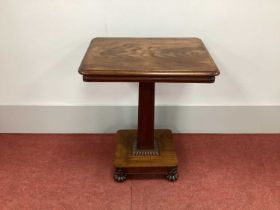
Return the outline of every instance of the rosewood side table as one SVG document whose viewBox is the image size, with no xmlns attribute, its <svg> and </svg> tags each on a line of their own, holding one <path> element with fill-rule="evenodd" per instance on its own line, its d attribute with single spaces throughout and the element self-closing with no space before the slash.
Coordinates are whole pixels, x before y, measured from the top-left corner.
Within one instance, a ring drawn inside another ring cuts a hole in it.
<svg viewBox="0 0 280 210">
<path fill-rule="evenodd" d="M 121 182 L 126 180 L 128 174 L 164 174 L 167 179 L 174 182 L 178 178 L 177 165 L 177 158 L 175 148 L 173 144 L 171 131 L 167 130 L 154 130 L 154 116 L 155 82 L 196 83 L 213 83 L 219 71 L 213 60 L 201 40 L 197 38 L 94 38 L 91 43 L 79 68 L 79 73 L 83 75 L 84 82 L 139 82 L 138 130 L 121 130 L 117 132 L 117 147 L 114 160 L 115 171 L 113 176 L 116 181 Z"/>
</svg>

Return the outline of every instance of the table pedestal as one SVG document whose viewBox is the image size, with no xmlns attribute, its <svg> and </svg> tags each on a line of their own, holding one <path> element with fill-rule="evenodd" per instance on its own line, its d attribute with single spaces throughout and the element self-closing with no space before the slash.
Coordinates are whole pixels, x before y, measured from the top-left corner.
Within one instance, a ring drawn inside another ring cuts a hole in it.
<svg viewBox="0 0 280 210">
<path fill-rule="evenodd" d="M 121 130 L 117 132 L 117 147 L 114 162 L 115 170 L 114 175 L 114 179 L 119 182 L 125 181 L 128 175 L 139 174 L 137 175 L 158 174 L 166 175 L 165 176 L 168 180 L 173 181 L 177 180 L 178 176 L 177 167 L 177 158 L 175 149 L 172 138 L 172 134 L 170 130 L 154 130 L 154 112 L 155 90 L 155 82 L 139 82 L 139 96 L 138 119 L 138 130 Z"/>
</svg>

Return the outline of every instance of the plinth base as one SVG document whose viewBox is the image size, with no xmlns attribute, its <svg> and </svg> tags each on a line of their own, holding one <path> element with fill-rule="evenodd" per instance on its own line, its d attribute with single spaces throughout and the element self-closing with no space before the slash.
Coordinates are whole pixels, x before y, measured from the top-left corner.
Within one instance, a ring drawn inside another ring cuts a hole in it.
<svg viewBox="0 0 280 210">
<path fill-rule="evenodd" d="M 157 141 L 159 152 L 157 155 L 135 155 L 133 148 L 133 144 L 137 136 L 137 130 L 121 130 L 117 132 L 117 147 L 114 160 L 115 171 L 114 175 L 114 179 L 119 182 L 125 181 L 128 176 L 143 175 L 164 175 L 168 180 L 172 181 L 176 181 L 178 177 L 177 166 L 177 158 L 174 144 L 172 138 L 172 134 L 170 130 L 155 130 L 155 141 Z"/>
</svg>

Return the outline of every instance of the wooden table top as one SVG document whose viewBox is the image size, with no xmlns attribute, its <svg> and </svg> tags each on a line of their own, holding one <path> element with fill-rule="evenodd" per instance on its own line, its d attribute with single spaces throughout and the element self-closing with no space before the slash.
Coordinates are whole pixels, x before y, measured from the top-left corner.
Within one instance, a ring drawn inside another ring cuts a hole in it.
<svg viewBox="0 0 280 210">
<path fill-rule="evenodd" d="M 84 81 L 97 81 L 128 82 L 143 82 L 147 81 L 154 82 L 202 82 L 209 83 L 215 81 L 215 76 L 219 75 L 219 70 L 201 40 L 197 38 L 95 38 L 92 41 L 80 66 L 79 71 L 83 76 Z"/>
</svg>

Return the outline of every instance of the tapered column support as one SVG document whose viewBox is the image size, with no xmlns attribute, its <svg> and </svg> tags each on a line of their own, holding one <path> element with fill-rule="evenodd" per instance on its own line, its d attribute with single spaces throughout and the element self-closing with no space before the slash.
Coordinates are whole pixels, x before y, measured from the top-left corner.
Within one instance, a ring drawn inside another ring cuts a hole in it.
<svg viewBox="0 0 280 210">
<path fill-rule="evenodd" d="M 138 116 L 138 124 L 137 145 L 137 150 L 154 150 L 155 148 L 154 135 L 154 117 L 155 95 L 155 83 L 153 82 L 140 82 L 139 85 L 139 95 Z"/>
</svg>

